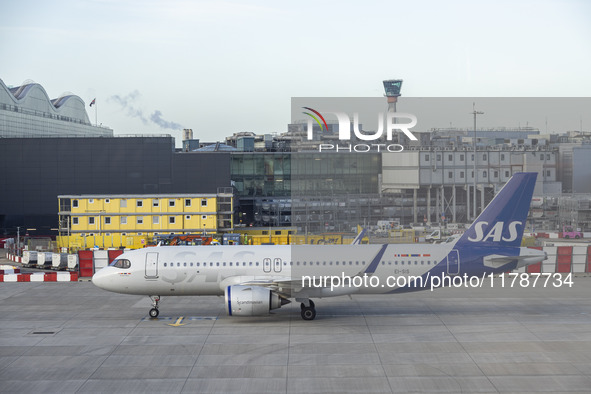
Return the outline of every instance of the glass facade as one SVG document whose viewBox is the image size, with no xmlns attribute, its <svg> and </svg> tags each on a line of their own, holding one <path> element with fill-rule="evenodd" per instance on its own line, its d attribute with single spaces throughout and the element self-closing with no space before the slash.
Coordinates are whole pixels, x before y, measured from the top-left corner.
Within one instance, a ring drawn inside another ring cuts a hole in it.
<svg viewBox="0 0 591 394">
<path fill-rule="evenodd" d="M 247 153 L 241 152 L 231 154 L 231 178 L 236 189 L 239 197 L 283 197 L 317 195 L 331 195 L 379 193 L 378 175 L 381 171 L 381 155 L 377 153 L 313 153 L 301 152 L 289 153 Z"/>
<path fill-rule="evenodd" d="M 310 231 L 350 230 L 354 224 L 361 223 L 373 216 L 372 210 L 368 208 L 368 195 L 379 196 L 379 175 L 381 171 L 381 155 L 377 153 L 321 152 L 265 153 L 236 152 L 231 154 L 231 178 L 240 203 L 238 222 L 245 225 L 262 226 L 293 226 Z"/>
<path fill-rule="evenodd" d="M 238 196 L 243 197 L 270 196 L 276 196 L 278 197 L 291 195 L 291 158 L 289 153 L 231 153 L 231 179 L 237 191 Z"/>
</svg>

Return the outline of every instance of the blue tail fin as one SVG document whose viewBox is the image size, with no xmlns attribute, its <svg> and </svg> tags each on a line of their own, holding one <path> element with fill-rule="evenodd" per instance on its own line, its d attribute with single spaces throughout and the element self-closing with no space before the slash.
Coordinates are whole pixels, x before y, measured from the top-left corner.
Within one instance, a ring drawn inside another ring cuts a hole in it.
<svg viewBox="0 0 591 394">
<path fill-rule="evenodd" d="M 520 246 L 537 177 L 537 173 L 515 173 L 458 241 L 456 245 L 473 246 L 497 246 L 516 247 Z"/>
</svg>

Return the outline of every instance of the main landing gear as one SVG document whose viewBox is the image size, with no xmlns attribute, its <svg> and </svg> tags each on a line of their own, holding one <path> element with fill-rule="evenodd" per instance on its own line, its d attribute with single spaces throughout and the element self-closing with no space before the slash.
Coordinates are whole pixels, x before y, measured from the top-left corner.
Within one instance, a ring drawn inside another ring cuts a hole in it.
<svg viewBox="0 0 591 394">
<path fill-rule="evenodd" d="M 160 300 L 160 296 L 149 296 L 152 302 L 152 304 L 153 308 L 149 311 L 149 314 L 151 318 L 155 318 L 158 317 L 159 313 L 158 306 Z"/>
<path fill-rule="evenodd" d="M 301 315 L 302 319 L 307 320 L 314 320 L 316 316 L 315 304 L 312 300 L 308 300 L 309 306 L 306 306 L 304 302 L 301 303 Z"/>
</svg>

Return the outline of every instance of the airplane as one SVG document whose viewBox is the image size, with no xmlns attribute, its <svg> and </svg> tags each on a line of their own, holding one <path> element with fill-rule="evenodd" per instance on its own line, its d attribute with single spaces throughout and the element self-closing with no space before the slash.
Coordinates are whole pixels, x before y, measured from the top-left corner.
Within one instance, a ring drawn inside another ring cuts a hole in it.
<svg viewBox="0 0 591 394">
<path fill-rule="evenodd" d="M 160 296 L 224 295 L 226 313 L 231 316 L 258 316 L 267 315 L 294 299 L 301 304 L 301 318 L 312 321 L 316 316 L 316 308 L 312 299 L 353 294 L 393 294 L 412 291 L 427 290 L 451 285 L 450 279 L 464 281 L 473 277 L 484 278 L 488 275 L 506 272 L 545 260 L 547 256 L 545 252 L 520 246 L 537 174 L 523 172 L 514 174 L 472 224 L 464 234 L 449 242 L 438 244 L 275 245 L 161 246 L 124 252 L 109 265 L 94 274 L 92 281 L 99 288 L 118 293 L 149 296 L 153 304 L 148 316 L 158 318 Z"/>
</svg>

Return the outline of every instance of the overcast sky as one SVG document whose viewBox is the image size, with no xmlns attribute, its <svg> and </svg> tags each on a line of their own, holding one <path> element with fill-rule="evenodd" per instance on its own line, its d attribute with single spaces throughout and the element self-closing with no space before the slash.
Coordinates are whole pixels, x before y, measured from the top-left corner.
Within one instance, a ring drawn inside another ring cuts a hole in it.
<svg viewBox="0 0 591 394">
<path fill-rule="evenodd" d="M 67 91 L 80 96 L 88 104 L 97 97 L 98 122 L 110 127 L 118 134 L 147 134 L 170 133 L 180 141 L 180 128 L 193 128 L 196 138 L 213 142 L 240 130 L 260 133 L 283 132 L 290 121 L 290 97 L 382 97 L 384 79 L 404 78 L 403 96 L 412 97 L 587 97 L 591 95 L 591 2 L 585 0 L 539 1 L 394 1 L 147 1 L 94 0 L 0 1 L 0 77 L 8 86 L 17 86 L 29 78 L 42 85 L 52 99 Z M 94 110 L 87 106 L 90 119 L 94 122 Z"/>
</svg>

